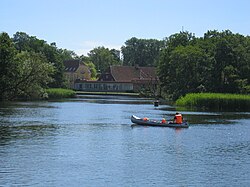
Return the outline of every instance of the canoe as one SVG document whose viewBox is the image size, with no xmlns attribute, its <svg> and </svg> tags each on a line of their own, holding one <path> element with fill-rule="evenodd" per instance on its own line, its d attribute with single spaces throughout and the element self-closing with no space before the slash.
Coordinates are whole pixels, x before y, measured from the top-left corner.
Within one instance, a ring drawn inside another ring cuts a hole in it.
<svg viewBox="0 0 250 187">
<path fill-rule="evenodd" d="M 161 127 L 165 127 L 182 128 L 188 128 L 189 126 L 188 122 L 184 121 L 183 123 L 179 124 L 171 122 L 165 123 L 160 122 L 162 121 L 150 120 L 145 120 L 134 115 L 132 115 L 131 118 L 132 123 L 143 126 L 150 126 Z"/>
</svg>

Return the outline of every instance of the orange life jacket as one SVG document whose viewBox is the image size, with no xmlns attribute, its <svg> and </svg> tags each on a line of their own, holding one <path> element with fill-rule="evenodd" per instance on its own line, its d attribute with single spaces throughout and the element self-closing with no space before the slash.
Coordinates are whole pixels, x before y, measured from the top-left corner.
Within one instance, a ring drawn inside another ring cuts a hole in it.
<svg viewBox="0 0 250 187">
<path fill-rule="evenodd" d="M 177 114 L 176 116 L 175 114 L 175 122 L 179 124 L 181 124 L 183 122 L 182 117 L 182 115 L 181 114 Z"/>
</svg>

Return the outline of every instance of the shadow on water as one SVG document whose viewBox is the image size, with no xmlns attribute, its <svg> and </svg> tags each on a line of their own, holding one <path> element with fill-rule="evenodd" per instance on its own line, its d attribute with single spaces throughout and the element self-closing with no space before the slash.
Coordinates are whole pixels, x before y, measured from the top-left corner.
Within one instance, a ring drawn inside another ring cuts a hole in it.
<svg viewBox="0 0 250 187">
<path fill-rule="evenodd" d="M 47 122 L 43 122 L 42 118 L 47 116 L 46 110 L 50 108 L 55 108 L 44 102 L 12 102 L 10 103 L 0 103 L 0 145 L 4 145 L 13 140 L 24 139 L 35 138 L 47 136 L 52 135 L 58 127 L 54 125 Z M 45 111 L 44 113 L 41 111 Z"/>
<path fill-rule="evenodd" d="M 224 111 L 218 110 L 210 110 L 202 108 L 193 108 L 177 107 L 173 105 L 169 104 L 170 105 L 166 104 L 167 105 L 160 105 L 159 107 L 155 107 L 155 110 L 163 111 L 163 115 L 161 114 L 157 116 L 159 121 L 159 117 L 163 117 L 170 121 L 173 120 L 173 117 L 177 111 L 183 114 L 184 120 L 187 120 L 191 126 L 194 125 L 210 125 L 215 124 L 213 125 L 220 124 L 234 124 L 240 121 L 240 120 L 249 119 L 250 117 L 250 112 L 246 112 L 244 111 L 240 112 L 231 110 L 229 109 Z"/>
<path fill-rule="evenodd" d="M 15 138 L 24 138 L 44 136 L 48 136 L 61 126 L 58 125 L 73 124 L 77 124 L 82 125 L 83 121 L 85 126 L 89 124 L 93 126 L 101 127 L 104 124 L 110 124 L 120 122 L 123 124 L 130 125 L 130 115 L 141 115 L 137 117 L 147 117 L 158 120 L 165 118 L 170 122 L 173 118 L 177 110 L 182 113 L 185 120 L 189 121 L 190 126 L 200 125 L 237 124 L 240 120 L 249 119 L 250 117 L 250 113 L 248 112 L 211 111 L 202 109 L 197 109 L 179 108 L 165 102 L 160 102 L 159 107 L 154 107 L 153 103 L 153 99 L 142 98 L 126 96 L 113 96 L 91 95 L 70 99 L 62 100 L 54 102 L 49 101 L 37 102 L 24 102 L 0 103 L 0 138 L 1 142 Z M 112 117 L 115 113 L 118 117 Z M 94 113 L 98 113 L 98 118 Z"/>
<path fill-rule="evenodd" d="M 197 124 L 201 125 L 201 124 L 205 125 L 216 124 L 234 124 L 241 120 L 248 119 L 250 118 L 250 112 L 244 111 L 240 112 L 236 111 L 233 111 L 233 109 L 221 110 L 210 110 L 202 108 L 191 108 L 179 107 L 175 107 L 176 111 L 184 111 L 185 116 L 191 123 L 195 125 Z"/>
<path fill-rule="evenodd" d="M 8 126 L 4 125 L 6 126 L 1 125 L 0 128 L 0 146 L 8 144 L 13 140 L 15 141 L 19 139 L 32 139 L 42 137 L 50 136 L 52 135 L 53 136 L 55 131 L 57 127 L 53 126 L 55 125 L 42 124 L 39 123 L 35 124 L 29 124 L 17 126 L 10 125 Z"/>
<path fill-rule="evenodd" d="M 124 96 L 107 96 L 93 95 L 91 96 L 83 96 L 74 100 L 76 101 L 87 102 L 101 104 L 118 104 L 147 105 L 151 105 L 151 109 L 155 111 L 160 111 L 158 112 L 153 112 L 151 116 L 152 117 L 159 120 L 163 117 L 171 121 L 177 111 L 181 112 L 186 120 L 192 125 L 201 125 L 232 124 L 236 123 L 241 120 L 248 119 L 250 118 L 250 112 L 242 112 L 234 111 L 234 109 L 227 109 L 223 111 L 219 110 L 210 110 L 203 108 L 192 108 L 178 107 L 174 106 L 171 102 L 164 101 L 160 101 L 159 107 L 153 107 L 154 100 L 153 99 Z M 146 116 L 138 116 L 141 117 L 148 117 Z M 144 114 L 147 115 L 149 114 Z"/>
<path fill-rule="evenodd" d="M 137 186 L 200 186 L 204 185 L 217 186 L 248 186 L 249 182 L 249 134 L 250 130 L 249 125 L 250 113 L 244 112 L 212 111 L 181 109 L 167 103 L 160 103 L 159 107 L 154 107 L 153 100 L 149 99 L 118 96 L 88 96 L 85 97 L 55 101 L 27 102 L 16 102 L 5 104 L 0 104 L 0 155 L 1 161 L 0 186 L 34 186 L 38 185 L 49 186 L 90 186 Z M 131 126 L 131 115 L 161 120 L 163 117 L 171 121 L 177 110 L 183 114 L 185 120 L 189 122 L 191 128 L 183 129 L 172 128 Z"/>
<path fill-rule="evenodd" d="M 81 95 L 77 97 L 79 98 L 74 99 L 75 102 L 85 102 L 101 104 L 149 104 L 153 103 L 153 100 L 151 99 L 145 98 L 141 98 L 130 96 L 124 96 L 106 95 L 107 96 L 99 95 Z"/>
</svg>

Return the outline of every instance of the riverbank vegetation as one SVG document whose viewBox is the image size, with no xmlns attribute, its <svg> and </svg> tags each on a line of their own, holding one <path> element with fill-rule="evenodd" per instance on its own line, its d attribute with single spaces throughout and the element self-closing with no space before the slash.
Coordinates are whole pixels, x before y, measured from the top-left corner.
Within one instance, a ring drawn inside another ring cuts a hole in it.
<svg viewBox="0 0 250 187">
<path fill-rule="evenodd" d="M 56 47 L 55 43 L 49 44 L 48 45 L 46 41 L 38 39 L 21 32 L 17 32 L 12 39 L 7 33 L 0 33 L 0 38 L 0 100 L 29 99 L 39 99 L 43 98 L 46 88 L 51 87 L 57 87 L 55 88 L 65 87 L 64 83 L 65 81 L 63 73 L 64 71 L 63 60 L 68 59 L 72 59 L 75 54 L 71 51 L 60 49 Z"/>
<path fill-rule="evenodd" d="M 160 54 L 160 58 L 158 66 L 158 74 L 161 81 L 161 86 L 164 93 L 172 99 L 175 100 L 189 93 L 199 93 L 203 92 L 220 93 L 249 94 L 250 92 L 250 37 L 231 33 L 233 32 L 227 30 L 222 32 L 214 31 L 208 31 L 203 37 L 197 38 L 194 34 L 186 32 L 175 34 L 166 39 L 166 44 Z"/>
<path fill-rule="evenodd" d="M 51 89 L 46 89 L 47 97 L 49 99 L 55 99 L 68 98 L 72 98 L 76 96 L 76 92 L 72 90 L 59 88 L 49 88 Z"/>
<path fill-rule="evenodd" d="M 201 107 L 211 109 L 220 110 L 224 109 L 245 110 L 250 110 L 250 95 L 235 94 L 231 94 L 211 93 L 190 93 L 180 98 L 176 101 L 176 105 L 178 106 L 195 107 Z"/>
<path fill-rule="evenodd" d="M 43 97 L 46 88 L 65 88 L 65 81 L 63 61 L 71 59 L 81 59 L 90 69 L 93 81 L 101 73 L 111 65 L 142 66 L 152 66 L 156 67 L 158 76 L 160 81 L 159 93 L 151 93 L 156 96 L 161 95 L 167 98 L 174 101 L 183 96 L 190 93 L 217 93 L 250 94 L 250 37 L 246 36 L 226 30 L 221 32 L 215 30 L 213 31 L 208 31 L 201 37 L 197 37 L 192 33 L 186 31 L 174 34 L 161 40 L 151 39 L 140 39 L 133 37 L 125 42 L 120 51 L 103 47 L 97 47 L 90 51 L 87 56 L 77 56 L 73 51 L 57 48 L 56 43 L 49 44 L 45 41 L 22 32 L 18 32 L 11 38 L 4 32 L 0 34 L 0 100 L 10 100 L 20 98 L 26 98 Z M 120 57 L 120 52 L 122 55 L 122 60 Z"/>
<path fill-rule="evenodd" d="M 76 94 L 79 95 L 111 95 L 120 96 L 124 96 L 139 97 L 140 96 L 139 93 L 135 93 L 123 92 L 90 92 L 80 91 L 76 91 Z"/>
</svg>

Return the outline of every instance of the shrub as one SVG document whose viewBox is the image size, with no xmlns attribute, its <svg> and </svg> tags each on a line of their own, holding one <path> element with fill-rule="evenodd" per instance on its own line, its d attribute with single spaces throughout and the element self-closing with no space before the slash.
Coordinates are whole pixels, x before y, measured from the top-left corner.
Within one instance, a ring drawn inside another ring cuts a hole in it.
<svg viewBox="0 0 250 187">
<path fill-rule="evenodd" d="M 176 101 L 176 105 L 180 106 L 197 107 L 203 107 L 211 109 L 220 109 L 218 110 L 224 109 L 245 110 L 250 110 L 250 95 L 232 94 L 211 93 L 190 93 L 185 96 L 180 98 Z"/>
<path fill-rule="evenodd" d="M 75 91 L 67 89 L 57 88 L 49 88 L 51 89 L 47 89 L 46 91 L 48 95 L 49 100 L 50 99 L 54 99 L 69 98 L 75 97 L 76 94 Z"/>
</svg>

